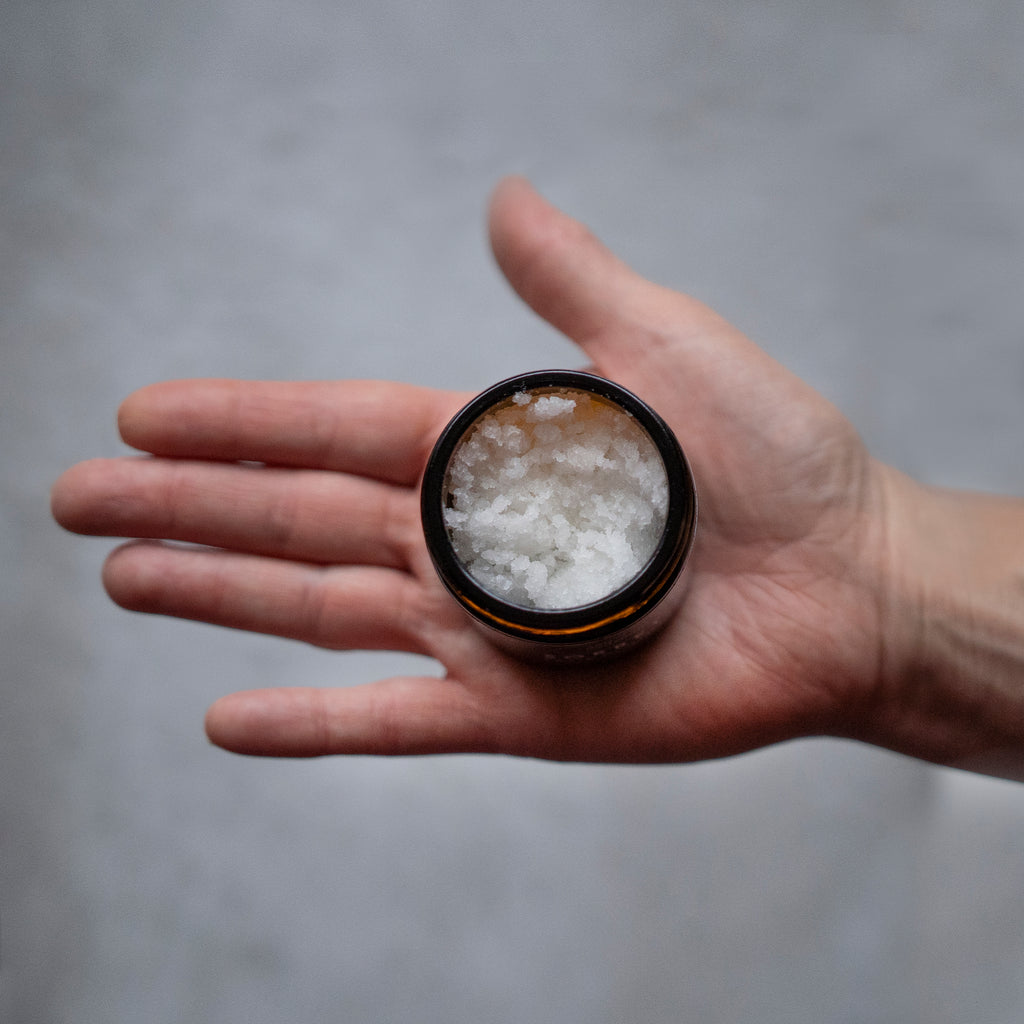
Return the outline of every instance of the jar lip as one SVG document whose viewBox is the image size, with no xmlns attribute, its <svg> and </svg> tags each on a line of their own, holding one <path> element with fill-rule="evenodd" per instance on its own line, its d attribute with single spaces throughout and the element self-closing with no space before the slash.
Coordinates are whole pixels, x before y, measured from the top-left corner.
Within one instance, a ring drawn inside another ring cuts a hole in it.
<svg viewBox="0 0 1024 1024">
<path fill-rule="evenodd" d="M 664 594 L 681 569 L 692 544 L 696 517 L 696 496 L 691 470 L 679 443 L 668 424 L 635 394 L 602 376 L 582 371 L 551 369 L 528 372 L 507 378 L 480 393 L 454 416 L 440 435 L 428 459 L 421 490 L 421 514 L 429 551 L 442 582 L 473 614 L 488 623 L 554 633 L 570 633 L 612 617 L 613 629 L 637 616 Z M 611 401 L 636 419 L 652 439 L 664 463 L 669 483 L 669 500 L 665 526 L 656 548 L 643 569 L 627 583 L 596 601 L 568 608 L 542 609 L 520 605 L 501 598 L 479 584 L 456 555 L 443 517 L 445 485 L 449 464 L 457 446 L 475 422 L 495 406 L 524 391 L 533 391 L 549 387 L 586 391 Z"/>
</svg>

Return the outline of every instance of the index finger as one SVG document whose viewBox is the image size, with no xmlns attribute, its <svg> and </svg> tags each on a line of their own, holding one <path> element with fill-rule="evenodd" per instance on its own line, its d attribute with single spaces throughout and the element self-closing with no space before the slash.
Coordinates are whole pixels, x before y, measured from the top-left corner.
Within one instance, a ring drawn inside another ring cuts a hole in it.
<svg viewBox="0 0 1024 1024">
<path fill-rule="evenodd" d="M 126 444 L 162 457 L 259 462 L 353 473 L 407 485 L 416 483 L 432 445 L 448 419 L 468 400 L 468 395 L 408 385 L 378 381 L 280 382 L 201 379 L 164 382 L 145 387 L 126 398 L 118 413 L 118 427 Z"/>
</svg>

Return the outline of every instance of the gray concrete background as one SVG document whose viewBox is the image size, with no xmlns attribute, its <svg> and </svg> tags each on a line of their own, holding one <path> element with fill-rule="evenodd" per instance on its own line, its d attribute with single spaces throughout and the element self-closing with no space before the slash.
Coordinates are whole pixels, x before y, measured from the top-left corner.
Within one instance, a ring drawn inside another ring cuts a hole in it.
<svg viewBox="0 0 1024 1024">
<path fill-rule="evenodd" d="M 373 376 L 477 389 L 518 370 L 577 362 L 573 350 L 517 304 L 491 264 L 483 239 L 483 203 L 499 174 L 522 171 L 647 275 L 702 297 L 836 401 L 882 457 L 933 482 L 1024 493 L 1024 5 L 1006 0 L 828 4 L 806 0 L 523 4 L 440 2 L 9 0 L 0 5 L 0 485 L 2 489 L 0 663 L 0 1020 L 16 1022 L 587 1022 L 1019 1024 L 1024 1003 L 1024 789 L 833 741 L 798 742 L 723 763 L 652 769 L 558 766 L 473 757 L 280 763 L 235 758 L 208 747 L 199 726 L 207 703 L 238 686 L 356 683 L 408 666 L 398 657 L 338 653 L 120 612 L 101 595 L 97 572 L 109 543 L 67 537 L 49 522 L 45 497 L 52 478 L 77 459 L 121 451 L 112 426 L 116 403 L 137 385 L 174 376 L 305 378 Z"/>
</svg>

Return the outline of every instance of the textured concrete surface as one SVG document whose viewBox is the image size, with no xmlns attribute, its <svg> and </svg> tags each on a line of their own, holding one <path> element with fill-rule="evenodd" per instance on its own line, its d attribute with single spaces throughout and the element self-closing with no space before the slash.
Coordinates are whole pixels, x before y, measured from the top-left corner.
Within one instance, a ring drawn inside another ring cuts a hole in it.
<svg viewBox="0 0 1024 1024">
<path fill-rule="evenodd" d="M 841 405 L 881 457 L 934 482 L 1024 493 L 1024 6 L 1000 0 L 827 4 L 799 0 L 540 4 L 198 0 L 159 5 L 110 0 L 9 0 L 0 7 L 0 570 L 0 1018 L 14 1022 L 473 1022 L 815 1024 L 1017 1024 L 1024 1006 L 1024 789 L 837 742 L 811 740 L 708 766 L 647 769 L 559 766 L 478 758 L 268 764 L 210 750 L 199 728 L 205 705 L 232 687 L 361 682 L 406 664 L 394 656 L 342 655 L 118 611 L 101 595 L 97 570 L 110 544 L 65 536 L 47 520 L 46 491 L 57 472 L 82 457 L 120 452 L 112 415 L 123 394 L 154 379 L 199 375 L 289 378 L 374 376 L 479 389 L 516 370 L 577 362 L 570 347 L 517 305 L 488 259 L 481 222 L 486 194 L 501 173 L 524 172 L 646 274 L 707 300 Z"/>
</svg>

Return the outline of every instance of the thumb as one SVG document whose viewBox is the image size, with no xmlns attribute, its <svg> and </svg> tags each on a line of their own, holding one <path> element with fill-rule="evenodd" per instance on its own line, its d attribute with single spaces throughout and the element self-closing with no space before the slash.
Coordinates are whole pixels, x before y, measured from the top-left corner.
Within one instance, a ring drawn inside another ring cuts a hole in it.
<svg viewBox="0 0 1024 1024">
<path fill-rule="evenodd" d="M 692 381 L 728 380 L 737 390 L 758 389 L 766 377 L 782 369 L 734 327 L 699 300 L 645 280 L 609 251 L 587 228 L 543 199 L 524 178 L 510 177 L 498 183 L 491 200 L 489 222 L 491 244 L 497 263 L 516 292 L 535 312 L 582 347 L 597 371 L 620 381 L 657 406 L 670 411 L 679 401 L 682 384 L 692 391 Z M 720 415 L 706 387 L 702 393 L 709 415 Z M 695 410 L 689 406 L 688 415 L 692 421 Z"/>
<path fill-rule="evenodd" d="M 581 346 L 613 327 L 621 327 L 621 320 L 633 301 L 626 301 L 633 289 L 647 284 L 606 249 L 588 229 L 544 200 L 523 177 L 508 177 L 499 183 L 491 199 L 489 223 L 491 244 L 497 263 L 514 290 L 534 311 Z"/>
<path fill-rule="evenodd" d="M 722 319 L 697 300 L 646 281 L 610 252 L 587 228 L 543 199 L 524 178 L 510 176 L 499 183 L 491 199 L 489 222 L 491 244 L 497 263 L 515 291 L 534 311 L 578 344 L 597 362 L 619 362 L 623 357 L 635 356 L 656 339 L 679 341 L 728 327 Z"/>
</svg>

